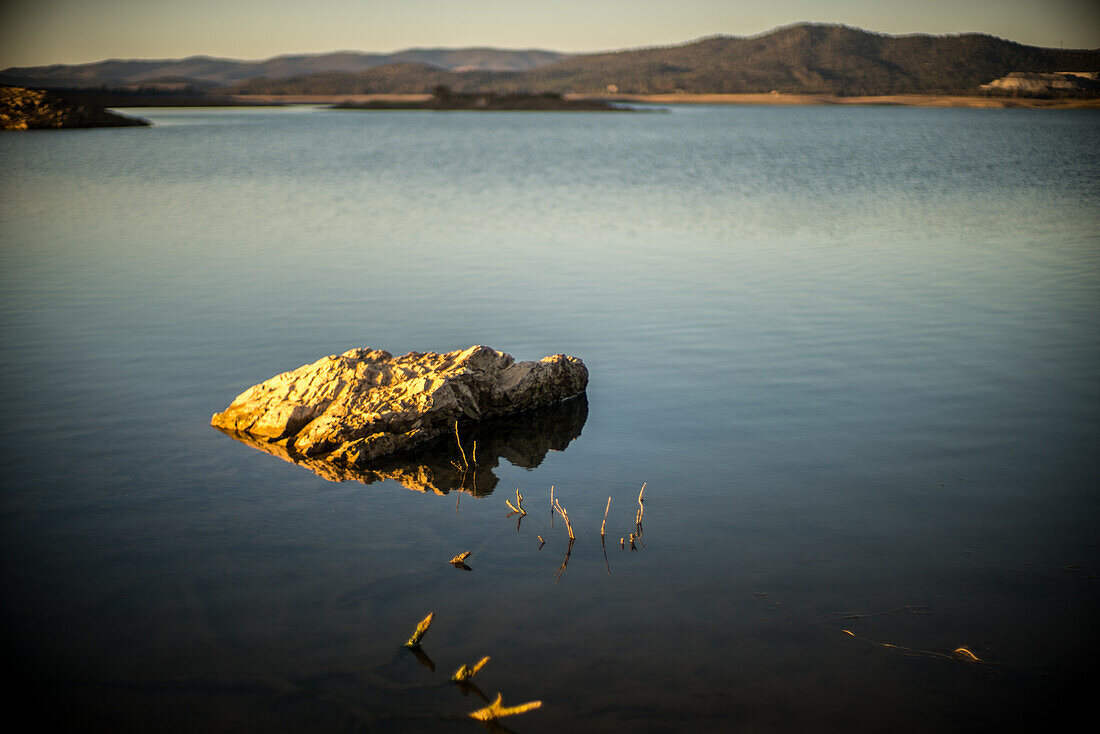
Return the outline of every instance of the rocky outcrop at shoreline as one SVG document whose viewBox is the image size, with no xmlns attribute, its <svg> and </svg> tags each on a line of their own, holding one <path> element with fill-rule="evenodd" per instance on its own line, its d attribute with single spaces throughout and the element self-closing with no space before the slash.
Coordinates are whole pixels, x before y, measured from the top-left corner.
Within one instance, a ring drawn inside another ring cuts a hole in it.
<svg viewBox="0 0 1100 734">
<path fill-rule="evenodd" d="M 150 126 L 147 120 L 115 114 L 100 107 L 70 103 L 59 97 L 46 91 L 16 87 L 0 87 L 0 129 L 11 130 L 135 126 Z"/>
<path fill-rule="evenodd" d="M 1041 97 L 1062 96 L 1100 96 L 1100 72 L 1060 72 L 1048 73 L 1014 72 L 980 86 L 980 90 L 987 93 L 1007 95 Z"/>
<path fill-rule="evenodd" d="M 412 352 L 396 359 L 387 351 L 362 348 L 326 357 L 251 387 L 210 420 L 212 425 L 229 433 L 251 438 L 250 443 L 273 444 L 285 448 L 289 458 L 320 460 L 339 466 L 365 467 L 381 457 L 418 446 L 455 429 L 456 424 L 509 415 L 556 403 L 585 392 L 589 375 L 581 359 L 558 354 L 534 362 L 517 362 L 509 355 L 481 345 L 444 354 Z"/>
</svg>

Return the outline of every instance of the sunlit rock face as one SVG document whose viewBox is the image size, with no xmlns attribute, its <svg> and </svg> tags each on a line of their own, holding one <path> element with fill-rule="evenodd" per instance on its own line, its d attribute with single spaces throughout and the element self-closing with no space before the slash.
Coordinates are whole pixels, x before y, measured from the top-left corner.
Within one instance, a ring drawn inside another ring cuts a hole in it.
<svg viewBox="0 0 1100 734">
<path fill-rule="evenodd" d="M 411 352 L 397 359 L 384 350 L 357 349 L 327 357 L 253 386 L 235 399 L 226 410 L 213 416 L 210 424 L 254 444 L 280 446 L 288 458 L 320 461 L 340 467 L 367 467 L 381 457 L 411 449 L 473 421 L 509 415 L 556 403 L 584 392 L 589 375 L 581 359 L 557 354 L 535 362 L 517 362 L 509 355 L 484 346 L 444 354 Z"/>
</svg>

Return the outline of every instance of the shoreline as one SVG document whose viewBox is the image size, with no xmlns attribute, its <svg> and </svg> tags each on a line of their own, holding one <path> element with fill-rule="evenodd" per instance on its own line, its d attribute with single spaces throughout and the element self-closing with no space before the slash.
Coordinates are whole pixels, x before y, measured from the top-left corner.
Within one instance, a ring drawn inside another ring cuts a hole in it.
<svg viewBox="0 0 1100 734">
<path fill-rule="evenodd" d="M 895 95 L 851 96 L 759 93 L 739 94 L 583 94 L 572 93 L 561 95 L 568 100 L 598 100 L 607 102 L 670 105 L 760 105 L 779 106 L 835 105 L 987 108 L 994 109 L 1017 108 L 1040 109 L 1100 109 L 1100 99 L 1084 99 L 1076 98 L 1052 99 L 951 95 Z M 229 98 L 245 105 L 270 104 L 324 104 L 384 102 L 407 103 L 423 102 L 431 98 L 431 94 L 337 94 L 333 95 L 235 95 Z"/>
</svg>

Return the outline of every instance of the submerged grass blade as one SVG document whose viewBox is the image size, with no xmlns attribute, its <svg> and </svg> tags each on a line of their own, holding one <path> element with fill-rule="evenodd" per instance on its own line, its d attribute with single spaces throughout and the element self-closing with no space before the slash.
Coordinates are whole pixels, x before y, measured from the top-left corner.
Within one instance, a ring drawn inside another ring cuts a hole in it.
<svg viewBox="0 0 1100 734">
<path fill-rule="evenodd" d="M 981 662 L 981 659 L 968 649 L 961 646 L 952 652 L 959 658 L 969 662 Z"/>
<path fill-rule="evenodd" d="M 424 635 L 428 630 L 435 614 L 431 611 L 426 617 L 419 622 L 414 632 L 404 646 L 410 648 L 419 648 L 420 642 Z"/>
<path fill-rule="evenodd" d="M 502 706 L 502 694 L 498 693 L 494 701 L 486 707 L 470 713 L 470 717 L 480 721 L 489 721 L 508 716 L 520 714 L 541 707 L 542 701 L 532 701 L 512 707 L 506 707 Z"/>
</svg>

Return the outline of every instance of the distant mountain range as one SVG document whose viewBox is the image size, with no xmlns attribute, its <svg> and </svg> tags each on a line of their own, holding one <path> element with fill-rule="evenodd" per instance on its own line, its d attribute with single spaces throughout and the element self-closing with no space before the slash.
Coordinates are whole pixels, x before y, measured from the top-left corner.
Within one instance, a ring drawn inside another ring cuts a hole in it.
<svg viewBox="0 0 1100 734">
<path fill-rule="evenodd" d="M 246 61 L 198 56 L 181 59 L 149 60 L 110 60 L 87 64 L 28 67 L 11 67 L 0 71 L 0 83 L 28 86 L 69 87 L 127 86 L 145 84 L 187 82 L 199 88 L 222 86 L 254 78 L 283 78 L 321 72 L 358 72 L 379 66 L 405 63 L 420 64 L 453 71 L 470 70 L 500 72 L 525 70 L 553 63 L 566 58 L 568 54 L 542 50 L 506 50 L 489 48 L 429 49 L 414 48 L 388 54 L 353 52 L 348 51 L 316 55 L 286 55 L 260 61 Z"/>
<path fill-rule="evenodd" d="M 441 84 L 460 92 L 605 92 L 610 89 L 627 94 L 666 93 L 736 93 L 769 92 L 850 95 L 897 94 L 975 94 L 981 85 L 1014 72 L 1100 71 L 1100 50 L 1064 50 L 1027 46 L 984 34 L 890 36 L 839 25 L 797 24 L 752 37 L 714 36 L 679 45 L 603 53 L 572 55 L 540 50 L 511 51 L 495 49 L 412 49 L 391 54 L 338 53 L 315 56 L 284 56 L 257 63 L 200 57 L 161 61 L 110 61 L 74 66 L 11 68 L 0 71 L 0 83 L 48 87 L 131 86 L 157 83 L 187 85 L 216 94 L 349 94 L 426 92 Z"/>
</svg>

